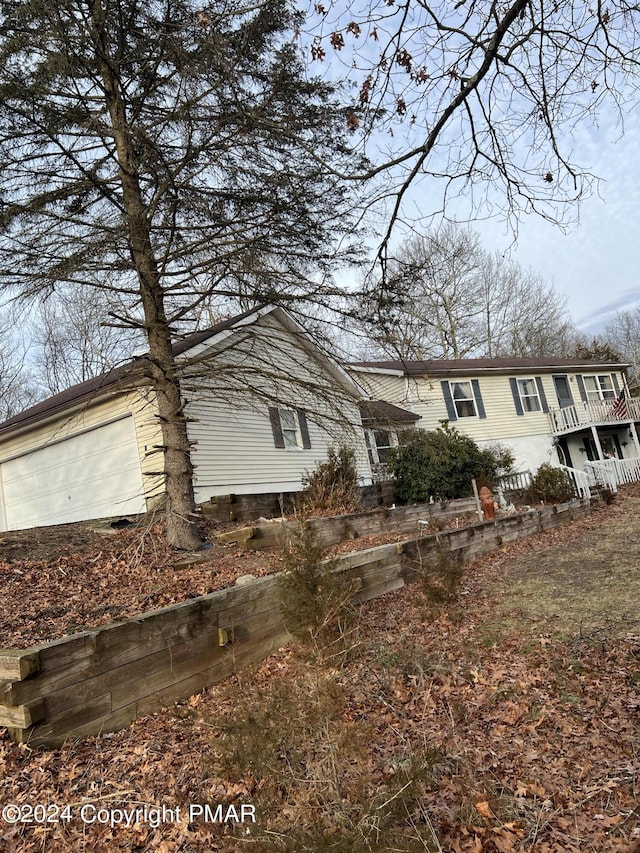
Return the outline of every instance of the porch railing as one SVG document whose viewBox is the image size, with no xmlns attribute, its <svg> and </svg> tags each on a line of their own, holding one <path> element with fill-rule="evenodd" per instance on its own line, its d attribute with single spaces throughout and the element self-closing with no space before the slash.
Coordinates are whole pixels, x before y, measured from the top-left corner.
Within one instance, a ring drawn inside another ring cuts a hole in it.
<svg viewBox="0 0 640 853">
<path fill-rule="evenodd" d="M 640 458 L 619 459 L 613 458 L 609 459 L 589 462 L 585 462 L 585 470 L 591 471 L 596 478 L 598 482 L 610 488 L 615 492 L 619 484 L 638 482 L 640 481 Z"/>
<path fill-rule="evenodd" d="M 610 423 L 621 423 L 640 420 L 640 398 L 627 398 L 625 402 L 626 410 L 624 418 L 613 412 L 615 400 L 597 401 L 587 401 L 559 409 L 550 410 L 548 414 L 551 431 L 556 434 L 569 431 L 576 428 L 593 424 Z"/>
<path fill-rule="evenodd" d="M 593 473 L 587 470 L 583 471 L 563 465 L 558 466 L 565 472 L 572 481 L 577 495 L 582 498 L 589 499 L 591 495 L 591 488 L 597 486 L 597 481 Z"/>
<path fill-rule="evenodd" d="M 597 484 L 609 488 L 613 493 L 617 492 L 617 487 L 619 482 L 616 468 L 614 464 L 617 460 L 608 460 L 590 461 L 584 463 L 584 467 L 594 478 Z"/>
</svg>

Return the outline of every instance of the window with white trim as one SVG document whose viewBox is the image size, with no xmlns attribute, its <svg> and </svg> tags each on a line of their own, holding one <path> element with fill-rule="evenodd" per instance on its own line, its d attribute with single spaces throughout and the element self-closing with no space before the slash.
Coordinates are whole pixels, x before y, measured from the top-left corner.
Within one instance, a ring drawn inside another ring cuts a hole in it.
<svg viewBox="0 0 640 853">
<path fill-rule="evenodd" d="M 597 402 L 603 400 L 615 399 L 616 395 L 611 375 L 607 375 L 589 376 L 583 376 L 583 382 L 588 402 Z"/>
<path fill-rule="evenodd" d="M 283 409 L 278 409 L 285 448 L 297 448 L 302 446 L 298 421 L 297 413 L 291 410 Z"/>
<path fill-rule="evenodd" d="M 517 379 L 517 386 L 522 408 L 524 412 L 538 412 L 542 411 L 542 407 L 539 396 L 537 384 L 534 378 L 527 378 L 525 379 Z"/>
<path fill-rule="evenodd" d="M 477 416 L 476 404 L 472 388 L 471 382 L 450 382 L 450 390 L 452 399 L 456 412 L 458 418 L 473 417 Z"/>
<path fill-rule="evenodd" d="M 391 432 L 385 430 L 371 429 L 366 429 L 365 434 L 370 464 L 377 465 L 388 461 L 391 450 L 395 446 L 393 440 Z"/>
<path fill-rule="evenodd" d="M 303 409 L 294 409 L 275 407 L 269 407 L 269 414 L 275 447 L 282 449 L 311 449 L 311 444 L 306 414 Z"/>
</svg>

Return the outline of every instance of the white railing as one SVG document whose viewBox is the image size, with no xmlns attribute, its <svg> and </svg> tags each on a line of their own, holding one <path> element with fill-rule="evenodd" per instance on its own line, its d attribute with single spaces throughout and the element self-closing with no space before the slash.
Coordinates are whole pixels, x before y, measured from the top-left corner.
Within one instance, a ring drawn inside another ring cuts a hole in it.
<svg viewBox="0 0 640 853">
<path fill-rule="evenodd" d="M 552 432 L 557 434 L 583 426 L 601 423 L 621 423 L 640 420 L 640 398 L 629 398 L 625 400 L 626 410 L 625 417 L 621 417 L 612 412 L 616 400 L 596 401 L 587 401 L 559 409 L 550 410 L 548 416 Z"/>
<path fill-rule="evenodd" d="M 625 483 L 640 482 L 640 458 L 629 458 L 627 459 L 615 459 L 607 460 L 606 463 L 615 469 L 618 484 Z"/>
<path fill-rule="evenodd" d="M 500 476 L 497 481 L 497 485 L 505 492 L 514 491 L 524 491 L 530 487 L 532 478 L 531 472 L 527 470 L 522 472 L 517 472 Z"/>
<path fill-rule="evenodd" d="M 572 481 L 579 497 L 589 499 L 591 494 L 590 489 L 597 485 L 597 481 L 591 472 L 578 470 L 561 464 L 560 468 L 565 471 Z"/>
<path fill-rule="evenodd" d="M 613 458 L 609 459 L 590 462 L 585 462 L 585 469 L 592 471 L 598 482 L 609 487 L 615 492 L 619 484 L 638 482 L 640 481 L 640 458 L 619 459 Z"/>
<path fill-rule="evenodd" d="M 608 488 L 613 492 L 617 492 L 617 486 L 619 482 L 615 463 L 619 460 L 611 459 L 609 460 L 589 461 L 584 463 L 585 470 L 592 474 L 598 484 Z"/>
</svg>

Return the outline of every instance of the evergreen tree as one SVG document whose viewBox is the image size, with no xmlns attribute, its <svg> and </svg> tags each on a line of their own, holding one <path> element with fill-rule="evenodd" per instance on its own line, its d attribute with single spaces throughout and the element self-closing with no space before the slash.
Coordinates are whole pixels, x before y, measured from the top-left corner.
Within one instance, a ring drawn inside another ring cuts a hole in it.
<svg viewBox="0 0 640 853">
<path fill-rule="evenodd" d="M 250 7 L 221 0 L 202 6 L 186 0 L 35 0 L 0 2 L 0 288 L 24 299 L 42 297 L 62 284 L 113 290 L 122 307 L 117 321 L 143 330 L 149 344 L 148 377 L 155 390 L 163 437 L 169 542 L 190 549 L 200 544 L 194 517 L 193 475 L 181 393 L 172 348 L 172 335 L 212 297 L 250 296 L 254 304 L 318 295 L 334 261 L 337 241 L 349 228 L 346 191 L 336 176 L 359 167 L 344 141 L 346 118 L 334 105 L 331 87 L 305 77 L 293 38 L 300 21 L 285 0 L 268 0 Z"/>
</svg>

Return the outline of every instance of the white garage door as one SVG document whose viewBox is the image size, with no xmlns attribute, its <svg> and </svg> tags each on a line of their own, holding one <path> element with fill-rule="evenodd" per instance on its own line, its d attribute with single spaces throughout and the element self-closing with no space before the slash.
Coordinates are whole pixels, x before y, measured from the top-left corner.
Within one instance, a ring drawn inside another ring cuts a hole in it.
<svg viewBox="0 0 640 853">
<path fill-rule="evenodd" d="M 0 474 L 6 529 L 21 529 L 145 511 L 141 471 L 136 443 L 133 417 L 127 417 L 5 462 L 0 467 Z"/>
</svg>

